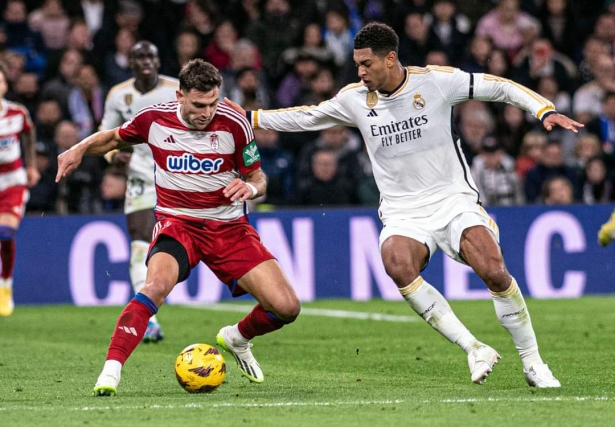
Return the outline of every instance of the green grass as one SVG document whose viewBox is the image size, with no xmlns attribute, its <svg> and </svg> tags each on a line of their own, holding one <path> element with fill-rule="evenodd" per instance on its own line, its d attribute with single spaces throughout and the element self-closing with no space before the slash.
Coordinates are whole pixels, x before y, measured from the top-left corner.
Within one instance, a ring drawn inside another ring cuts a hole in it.
<svg viewBox="0 0 615 427">
<path fill-rule="evenodd" d="M 0 318 L 0 426 L 228 426 L 501 426 L 612 426 L 615 415 L 615 372 L 613 358 L 615 351 L 615 298 L 604 297 L 573 300 L 528 300 L 543 357 L 563 384 L 562 389 L 542 390 L 529 388 L 524 381 L 520 360 L 507 332 L 496 321 L 491 301 L 453 302 L 453 308 L 476 336 L 496 348 L 503 357 L 484 386 L 471 384 L 465 354 L 421 321 L 406 323 L 302 315 L 295 323 L 271 335 L 255 339 L 254 351 L 267 377 L 263 384 L 252 384 L 242 377 L 230 357 L 226 382 L 212 394 L 190 395 L 181 389 L 174 378 L 173 363 L 179 351 L 192 342 L 215 343 L 215 335 L 221 326 L 238 321 L 240 313 L 165 305 L 159 315 L 167 338 L 159 344 L 140 345 L 126 364 L 116 398 L 94 398 L 89 395 L 104 360 L 107 344 L 121 307 L 79 308 L 70 306 L 18 307 L 12 317 Z M 303 305 L 307 307 L 417 316 L 402 302 L 325 300 Z"/>
</svg>

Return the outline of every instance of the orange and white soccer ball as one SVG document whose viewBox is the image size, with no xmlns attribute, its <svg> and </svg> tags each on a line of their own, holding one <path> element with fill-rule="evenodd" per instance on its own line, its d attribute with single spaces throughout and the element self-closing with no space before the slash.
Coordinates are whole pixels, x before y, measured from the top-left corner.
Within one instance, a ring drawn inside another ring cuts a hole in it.
<svg viewBox="0 0 615 427">
<path fill-rule="evenodd" d="M 193 393 L 206 393 L 211 392 L 218 388 L 224 382 L 226 375 L 226 361 L 220 352 L 214 347 L 208 344 L 192 344 L 181 351 L 176 360 L 175 365 L 175 372 L 177 380 L 182 387 L 188 392 Z"/>
</svg>

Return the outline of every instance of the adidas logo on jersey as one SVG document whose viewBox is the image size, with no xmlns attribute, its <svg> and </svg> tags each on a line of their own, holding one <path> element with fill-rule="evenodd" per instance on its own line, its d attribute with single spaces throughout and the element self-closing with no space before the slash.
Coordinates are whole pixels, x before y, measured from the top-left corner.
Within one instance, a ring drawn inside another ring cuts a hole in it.
<svg viewBox="0 0 615 427">
<path fill-rule="evenodd" d="M 376 110 L 371 109 L 369 113 L 368 112 L 367 117 L 376 117 L 378 116 L 376 112 L 374 111 Z"/>
<path fill-rule="evenodd" d="M 191 172 L 196 173 L 200 172 L 209 173 L 215 173 L 219 171 L 224 161 L 225 160 L 220 158 L 216 159 L 211 159 L 207 158 L 202 160 L 195 157 L 192 154 L 186 153 L 181 156 L 167 156 L 167 169 L 172 172 Z"/>
<path fill-rule="evenodd" d="M 174 135 L 169 135 L 168 137 L 163 140 L 163 142 L 168 143 L 174 143 L 176 142 L 173 136 Z"/>
</svg>

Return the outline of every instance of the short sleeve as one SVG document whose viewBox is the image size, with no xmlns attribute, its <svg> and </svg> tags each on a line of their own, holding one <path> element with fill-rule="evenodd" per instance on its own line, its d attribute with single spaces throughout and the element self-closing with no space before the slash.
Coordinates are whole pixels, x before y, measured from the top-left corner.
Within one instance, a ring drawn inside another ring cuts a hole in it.
<svg viewBox="0 0 615 427">
<path fill-rule="evenodd" d="M 241 120 L 231 122 L 231 132 L 233 136 L 235 145 L 235 163 L 238 170 L 242 175 L 245 175 L 261 168 L 261 159 L 255 139 L 253 131 L 247 119 L 242 117 Z"/>
<path fill-rule="evenodd" d="M 148 138 L 149 129 L 152 122 L 152 111 L 142 111 L 138 113 L 131 119 L 122 124 L 119 129 L 119 136 L 123 141 L 137 143 L 147 142 Z"/>
</svg>

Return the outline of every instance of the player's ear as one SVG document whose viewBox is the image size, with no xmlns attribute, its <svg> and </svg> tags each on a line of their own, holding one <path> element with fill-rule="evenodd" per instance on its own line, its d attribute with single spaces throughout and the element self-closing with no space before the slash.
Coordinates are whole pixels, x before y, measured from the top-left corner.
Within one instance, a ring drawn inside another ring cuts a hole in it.
<svg viewBox="0 0 615 427">
<path fill-rule="evenodd" d="M 182 104 L 183 104 L 184 99 L 184 95 L 182 91 L 180 90 L 176 90 L 176 97 L 179 103 Z"/>
<path fill-rule="evenodd" d="M 385 58 L 385 62 L 388 67 L 394 67 L 397 62 L 397 55 L 394 51 L 390 51 L 386 56 Z"/>
</svg>

